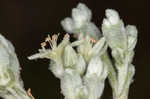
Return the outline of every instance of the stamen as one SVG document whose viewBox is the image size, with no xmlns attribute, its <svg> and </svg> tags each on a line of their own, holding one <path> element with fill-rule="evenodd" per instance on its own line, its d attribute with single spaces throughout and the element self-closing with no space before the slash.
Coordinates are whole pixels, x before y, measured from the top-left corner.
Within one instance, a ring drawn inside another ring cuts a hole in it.
<svg viewBox="0 0 150 99">
<path fill-rule="evenodd" d="M 41 45 L 42 49 L 45 49 L 46 43 L 47 42 L 42 42 Z"/>
<path fill-rule="evenodd" d="M 66 38 L 68 39 L 70 37 L 68 33 L 66 33 L 63 39 L 67 39 Z"/>
<path fill-rule="evenodd" d="M 47 35 L 49 36 L 45 38 L 45 42 L 47 42 L 51 41 L 51 39 L 49 35 Z"/>
<path fill-rule="evenodd" d="M 51 44 L 52 42 L 53 48 L 57 46 L 57 41 L 58 35 L 54 34 L 52 37 Z"/>
<path fill-rule="evenodd" d="M 98 41 L 92 38 L 90 38 L 90 40 L 92 43 L 96 43 Z"/>
<path fill-rule="evenodd" d="M 48 42 L 49 43 L 51 48 L 53 47 L 52 40 L 50 36 L 48 35 L 49 36 L 45 38 L 45 42 Z"/>
<path fill-rule="evenodd" d="M 31 99 L 35 99 L 31 93 L 31 89 L 29 88 L 27 92 L 29 97 L 31 97 Z"/>
<path fill-rule="evenodd" d="M 96 43 L 98 41 L 92 38 L 90 38 L 91 43 Z M 78 38 L 78 34 L 74 34 L 73 36 L 74 38 Z M 83 39 L 85 39 L 84 37 Z"/>
</svg>

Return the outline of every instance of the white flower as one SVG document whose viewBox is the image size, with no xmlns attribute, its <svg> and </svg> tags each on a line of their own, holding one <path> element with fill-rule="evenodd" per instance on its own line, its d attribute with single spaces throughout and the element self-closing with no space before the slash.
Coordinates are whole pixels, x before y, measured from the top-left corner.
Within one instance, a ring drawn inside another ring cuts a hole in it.
<svg viewBox="0 0 150 99">
<path fill-rule="evenodd" d="M 104 55 L 104 53 L 107 49 L 107 45 L 104 37 L 103 37 L 97 41 L 94 42 L 96 43 L 91 42 L 91 40 L 94 40 L 89 38 L 91 37 L 87 36 L 86 36 L 85 40 L 82 41 L 82 44 L 79 45 L 77 51 L 78 49 L 78 53 L 80 53 L 84 58 L 87 63 L 88 63 L 90 59 L 94 56 L 99 55 L 100 57 L 103 53 Z"/>
<path fill-rule="evenodd" d="M 81 27 L 86 23 L 91 21 L 92 14 L 90 9 L 85 5 L 81 3 L 79 3 L 77 7 L 78 8 L 73 8 L 72 11 L 72 17 L 75 24 L 76 28 L 80 28 Z"/>
<path fill-rule="evenodd" d="M 114 25 L 118 23 L 120 19 L 119 16 L 119 14 L 117 13 L 118 12 L 112 9 L 106 9 L 106 16 L 108 20 L 108 22 L 112 25 Z M 108 26 L 109 26 L 109 25 L 108 24 Z"/>
<path fill-rule="evenodd" d="M 82 75 L 84 74 L 86 68 L 86 64 L 84 59 L 82 55 L 78 55 L 78 60 L 76 64 L 75 68 L 77 71 L 78 72 Z"/>
<path fill-rule="evenodd" d="M 64 58 L 63 60 L 64 51 L 65 47 L 69 44 L 69 36 L 67 33 L 64 37 L 63 41 L 58 45 L 57 46 L 57 41 L 58 35 L 53 35 L 52 38 L 48 36 L 45 40 L 46 41 L 41 44 L 42 48 L 42 49 L 39 50 L 39 53 L 33 55 L 28 57 L 28 59 L 33 60 L 33 59 L 42 58 L 46 58 L 52 60 L 50 64 L 51 66 L 48 68 L 53 72 L 55 76 L 59 78 L 63 76 L 64 70 Z M 47 49 L 45 48 L 46 44 L 47 41 L 50 44 L 51 48 L 52 49 Z M 68 61 L 68 54 L 65 58 L 65 61 L 67 56 L 67 63 Z M 66 62 L 67 65 L 71 63 L 69 63 L 67 64 Z"/>
<path fill-rule="evenodd" d="M 74 49 L 69 45 L 67 45 L 64 50 L 64 56 L 63 54 L 64 64 L 63 62 L 64 66 L 65 67 L 74 67 L 76 65 L 77 61 L 77 55 Z"/>
</svg>

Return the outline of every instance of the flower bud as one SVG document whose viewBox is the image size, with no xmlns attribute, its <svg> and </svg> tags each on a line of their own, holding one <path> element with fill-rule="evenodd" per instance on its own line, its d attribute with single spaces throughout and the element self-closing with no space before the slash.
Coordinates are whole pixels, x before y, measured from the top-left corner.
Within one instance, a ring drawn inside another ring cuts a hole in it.
<svg viewBox="0 0 150 99">
<path fill-rule="evenodd" d="M 126 28 L 126 30 L 128 37 L 128 48 L 129 50 L 133 50 L 134 49 L 137 42 L 137 32 L 138 34 L 136 27 L 132 25 L 128 25 Z"/>
<path fill-rule="evenodd" d="M 79 3 L 76 8 L 73 8 L 72 11 L 72 17 L 75 23 L 77 29 L 78 28 L 79 28 L 84 25 L 82 24 L 86 24 L 85 23 L 90 21 L 92 16 L 92 14 L 89 8 L 85 5 L 81 3 Z"/>
<path fill-rule="evenodd" d="M 89 77 L 93 75 L 97 75 L 95 76 L 100 77 L 103 69 L 103 64 L 100 57 L 98 56 L 94 56 L 96 57 L 93 57 L 90 61 L 88 65 L 86 76 Z"/>
<path fill-rule="evenodd" d="M 64 50 L 64 56 L 63 54 L 64 59 L 63 57 L 64 61 L 63 64 L 64 62 L 64 67 L 72 67 L 76 65 L 77 59 L 77 55 L 74 49 L 69 45 L 67 45 Z"/>
<path fill-rule="evenodd" d="M 65 30 L 69 33 L 73 33 L 74 31 L 74 24 L 72 19 L 70 18 L 66 18 L 62 21 L 61 22 L 62 27 L 63 25 L 64 30 Z"/>
<path fill-rule="evenodd" d="M 117 12 L 118 11 L 108 9 L 107 11 L 106 9 L 106 13 L 107 19 L 105 19 L 103 20 L 102 29 L 104 36 L 105 37 L 108 44 L 112 49 L 113 47 L 113 49 L 117 47 L 117 48 L 126 49 L 127 47 L 127 34 L 124 32 L 126 32 L 124 26 L 123 22 L 121 21 L 123 20 L 120 20 L 119 16 Z"/>
<path fill-rule="evenodd" d="M 86 67 L 86 64 L 84 59 L 83 56 L 79 55 L 78 58 L 78 59 L 77 63 L 75 67 L 77 71 L 78 72 L 82 75 L 85 71 Z"/>
</svg>

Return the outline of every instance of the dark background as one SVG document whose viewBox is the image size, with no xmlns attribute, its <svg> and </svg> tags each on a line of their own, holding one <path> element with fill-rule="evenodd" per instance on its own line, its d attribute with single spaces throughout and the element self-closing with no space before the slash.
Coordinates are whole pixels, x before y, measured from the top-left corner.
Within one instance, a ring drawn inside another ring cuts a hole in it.
<svg viewBox="0 0 150 99">
<path fill-rule="evenodd" d="M 93 14 L 93 21 L 100 27 L 104 17 L 104 13 L 106 8 L 111 8 L 115 9 L 119 12 L 122 19 L 124 20 L 125 24 L 133 24 L 137 26 L 139 33 L 139 38 L 138 43 L 136 49 L 136 53 L 135 58 L 133 63 L 136 65 L 136 74 L 134 79 L 134 83 L 132 85 L 130 90 L 129 99 L 149 99 L 150 83 L 149 75 L 150 73 L 149 59 L 150 53 L 149 54 L 150 46 L 149 48 L 150 41 L 149 34 L 150 24 L 149 26 L 150 18 L 149 14 L 150 6 L 148 2 L 143 0 L 0 0 L 0 30 L 3 35 L 12 42 L 16 49 L 17 54 L 22 68 L 21 75 L 25 85 L 26 90 L 31 87 L 32 93 L 36 99 L 63 99 L 63 97 L 60 93 L 60 87 L 59 80 L 53 76 L 53 75 L 48 69 L 48 65 L 49 61 L 45 59 L 36 61 L 29 61 L 26 57 L 37 52 L 40 47 L 40 43 L 44 40 L 48 33 L 61 33 L 63 36 L 65 32 L 60 25 L 60 21 L 71 14 L 71 9 L 76 6 L 79 2 L 83 2 L 92 10 Z M 112 99 L 111 90 L 107 82 L 105 89 L 102 99 Z"/>
</svg>

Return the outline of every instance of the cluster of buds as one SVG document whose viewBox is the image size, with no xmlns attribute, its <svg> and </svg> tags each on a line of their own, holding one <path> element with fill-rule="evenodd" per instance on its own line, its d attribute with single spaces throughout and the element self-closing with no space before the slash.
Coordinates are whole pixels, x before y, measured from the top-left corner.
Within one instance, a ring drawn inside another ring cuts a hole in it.
<svg viewBox="0 0 150 99">
<path fill-rule="evenodd" d="M 125 28 L 123 21 L 120 19 L 118 14 L 117 11 L 111 9 L 107 9 L 106 12 L 106 16 L 107 18 L 103 20 L 102 28 L 103 34 L 106 39 L 107 44 L 108 44 L 111 49 L 111 53 L 113 58 L 114 58 L 114 63 L 115 69 L 118 71 L 114 74 L 116 75 L 115 79 L 111 80 L 112 78 L 111 76 L 110 78 L 110 82 L 113 89 L 113 94 L 114 99 L 127 99 L 128 97 L 128 95 L 129 87 L 133 80 L 132 81 L 135 72 L 135 68 L 132 63 L 133 58 L 134 54 L 134 49 L 137 42 L 137 31 L 136 27 L 132 25 L 127 25 Z M 110 71 L 113 72 L 115 71 Z"/>
<path fill-rule="evenodd" d="M 111 55 L 113 59 L 113 62 L 109 57 L 109 55 L 105 52 L 102 59 L 102 63 L 108 67 L 109 75 L 108 74 L 109 81 L 113 91 L 113 95 L 114 99 L 127 99 L 128 97 L 129 86 L 133 80 L 132 81 L 135 72 L 135 68 L 132 63 L 133 58 L 134 54 L 134 49 L 137 42 L 137 31 L 136 27 L 132 25 L 128 25 L 125 27 L 123 22 L 120 18 L 118 12 L 112 9 L 107 9 L 106 12 L 106 17 L 108 18 L 104 18 L 102 26 L 102 34 L 97 34 L 101 32 L 96 32 L 92 30 L 95 30 L 93 26 L 89 27 L 83 29 L 82 26 L 87 26 L 84 24 L 90 23 L 91 16 L 91 12 L 90 11 L 85 5 L 80 3 L 81 4 L 78 4 L 77 8 L 73 8 L 72 13 L 73 22 L 69 25 L 71 19 L 69 20 L 65 19 L 61 22 L 63 27 L 67 32 L 71 27 L 74 28 L 73 24 L 79 23 L 79 25 L 77 25 L 81 28 L 78 28 L 80 32 L 79 33 L 79 39 L 83 38 L 83 35 L 87 34 L 90 38 L 94 38 L 96 41 L 103 38 L 105 38 L 106 42 L 108 46 L 111 50 Z M 82 47 L 81 49 L 83 52 L 84 53 L 86 53 L 87 48 Z M 84 54 L 82 55 L 84 56 L 85 55 L 85 60 L 88 61 L 88 57 Z M 78 16 L 79 17 L 74 17 L 74 15 Z M 81 11 L 85 13 L 82 14 Z M 91 32 L 86 32 L 90 30 Z M 79 20 L 79 21 L 75 21 L 75 20 Z M 95 68 L 94 65 L 93 68 Z M 89 50 L 89 52 L 88 55 L 90 52 Z"/>
<path fill-rule="evenodd" d="M 85 5 L 81 3 L 79 3 L 77 7 L 72 9 L 72 18 L 68 17 L 66 18 L 62 21 L 61 22 L 62 25 L 64 29 L 65 30 L 69 33 L 78 34 L 80 37 L 81 33 L 83 35 L 88 35 L 93 38 L 97 40 L 101 37 L 101 34 L 97 26 L 92 22 L 91 21 L 92 17 L 92 13 L 90 9 Z"/>
<path fill-rule="evenodd" d="M 0 36 L 0 96 L 4 98 L 5 99 L 31 99 L 26 92 L 23 86 L 23 83 L 20 77 L 20 69 L 22 68 L 20 68 L 18 60 L 13 46 L 10 41 L 9 41 L 6 39 L 1 35 Z"/>
</svg>

